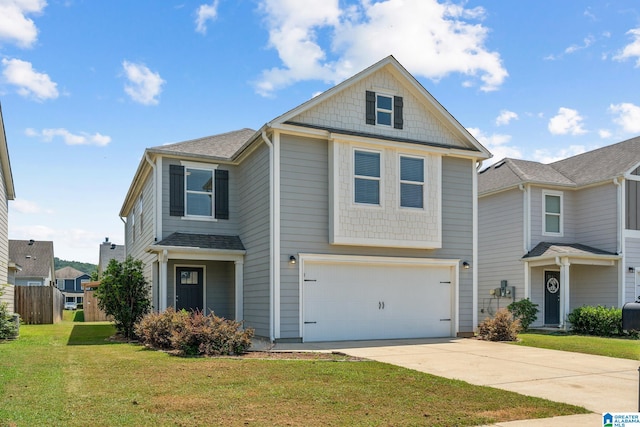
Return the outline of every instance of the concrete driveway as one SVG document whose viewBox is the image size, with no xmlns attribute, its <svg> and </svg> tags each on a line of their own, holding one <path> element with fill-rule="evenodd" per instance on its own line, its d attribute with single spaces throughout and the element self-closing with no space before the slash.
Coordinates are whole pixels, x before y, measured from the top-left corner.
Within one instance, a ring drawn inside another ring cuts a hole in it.
<svg viewBox="0 0 640 427">
<path fill-rule="evenodd" d="M 499 424 L 505 426 L 534 425 L 602 425 L 601 414 L 605 412 L 639 412 L 639 375 L 640 361 L 629 360 L 520 346 L 504 343 L 490 342 L 472 339 L 417 339 L 411 340 L 357 341 L 292 344 L 278 343 L 273 350 L 310 351 L 338 351 L 351 355 L 388 363 L 448 378 L 458 379 L 473 384 L 493 387 L 584 407 L 596 413 L 588 416 L 562 417 L 552 424 L 549 419 L 540 424 L 532 421 L 505 423 Z M 640 356 L 640 342 L 638 351 Z"/>
</svg>

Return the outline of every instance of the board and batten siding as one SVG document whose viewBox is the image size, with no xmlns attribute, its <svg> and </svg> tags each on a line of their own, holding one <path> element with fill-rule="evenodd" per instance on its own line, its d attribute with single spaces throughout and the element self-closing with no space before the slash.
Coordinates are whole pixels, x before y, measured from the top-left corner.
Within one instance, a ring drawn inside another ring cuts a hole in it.
<svg viewBox="0 0 640 427">
<path fill-rule="evenodd" d="M 499 301 L 490 294 L 491 289 L 499 288 L 502 280 L 507 280 L 509 286 L 516 286 L 516 301 L 525 298 L 524 279 L 524 263 L 520 260 L 524 253 L 524 211 L 523 203 L 524 193 L 518 188 L 478 198 L 478 232 L 479 236 L 478 253 L 478 317 L 480 321 L 495 314 L 499 303 L 503 306 L 506 299 Z"/>
<path fill-rule="evenodd" d="M 280 200 L 281 218 L 280 283 L 281 323 L 280 338 L 298 338 L 301 334 L 299 327 L 299 264 L 291 265 L 288 261 L 290 256 L 305 253 L 344 255 L 452 259 L 467 260 L 473 264 L 472 231 L 472 175 L 475 171 L 471 160 L 444 156 L 442 160 L 442 248 L 433 250 L 361 246 L 329 245 L 329 149 L 327 140 L 283 135 L 281 139 L 281 196 Z M 472 270 L 460 270 L 460 331 L 472 331 Z"/>
<path fill-rule="evenodd" d="M 233 200 L 230 215 L 236 212 L 239 216 L 239 234 L 246 251 L 244 262 L 244 314 L 245 326 L 254 328 L 257 336 L 270 337 L 270 234 L 270 203 L 269 148 L 263 143 L 253 151 L 230 176 L 230 200 Z"/>
<path fill-rule="evenodd" d="M 162 239 L 175 232 L 198 234 L 239 235 L 239 230 L 240 216 L 239 212 L 238 173 L 238 168 L 232 165 L 218 164 L 218 170 L 229 170 L 229 219 L 191 219 L 187 217 L 175 216 L 170 216 L 170 196 L 169 173 L 170 165 L 181 165 L 180 160 L 165 158 L 162 163 L 162 181 Z M 211 163 L 201 163 L 206 166 L 216 165 Z"/>
<path fill-rule="evenodd" d="M 618 231 L 617 187 L 612 182 L 597 186 L 586 188 L 575 192 L 575 213 L 577 228 L 576 237 L 576 241 L 589 246 L 614 253 L 617 252 L 618 240 Z"/>
</svg>

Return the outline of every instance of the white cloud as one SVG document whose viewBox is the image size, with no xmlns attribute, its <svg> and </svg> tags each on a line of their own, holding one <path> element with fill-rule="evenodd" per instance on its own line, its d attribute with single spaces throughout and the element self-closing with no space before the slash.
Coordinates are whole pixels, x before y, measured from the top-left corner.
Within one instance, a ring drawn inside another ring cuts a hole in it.
<svg viewBox="0 0 640 427">
<path fill-rule="evenodd" d="M 35 202 L 17 198 L 11 202 L 10 205 L 14 211 L 24 214 L 33 214 L 40 213 L 44 210 Z"/>
<path fill-rule="evenodd" d="M 469 9 L 449 3 L 441 4 L 434 0 L 388 0 L 378 1 L 362 0 L 357 4 L 341 8 L 338 0 L 317 0 L 301 2 L 286 0 L 262 0 L 261 5 L 269 32 L 269 46 L 278 51 L 283 66 L 264 71 L 255 88 L 261 95 L 269 95 L 277 90 L 302 80 L 316 79 L 336 83 L 392 53 L 411 73 L 435 80 L 443 78 L 452 73 L 465 75 L 464 86 L 480 81 L 480 89 L 484 91 L 496 90 L 508 75 L 497 52 L 491 52 L 484 45 L 489 30 L 478 22 L 484 17 L 485 11 L 480 7 Z M 331 48 L 326 48 L 318 41 L 326 39 Z M 337 59 L 328 59 L 331 55 Z"/>
<path fill-rule="evenodd" d="M 496 119 L 496 125 L 500 126 L 509 124 L 511 120 L 516 120 L 519 118 L 517 113 L 507 110 L 501 110 L 500 114 L 499 115 Z"/>
<path fill-rule="evenodd" d="M 581 45 L 577 45 L 575 44 L 570 46 L 566 48 L 564 52 L 567 54 L 571 54 L 576 52 L 577 51 L 585 49 L 592 45 L 595 40 L 594 36 L 589 35 L 589 36 L 583 39 L 583 44 Z"/>
<path fill-rule="evenodd" d="M 144 105 L 157 105 L 159 102 L 157 98 L 160 94 L 163 86 L 166 82 L 161 78 L 159 74 L 153 72 L 143 64 L 135 64 L 125 60 L 122 64 L 129 84 L 125 84 L 125 92 L 135 101 Z"/>
<path fill-rule="evenodd" d="M 587 132 L 583 127 L 583 117 L 580 116 L 577 110 L 562 107 L 558 109 L 558 114 L 550 119 L 548 125 L 548 130 L 555 135 L 567 135 L 565 134 L 578 135 L 584 134 Z"/>
<path fill-rule="evenodd" d="M 599 130 L 598 131 L 598 135 L 603 139 L 608 139 L 612 137 L 613 136 L 612 132 L 607 129 L 601 129 Z"/>
<path fill-rule="evenodd" d="M 634 39 L 631 43 L 625 46 L 618 54 L 613 57 L 613 59 L 618 61 L 622 61 L 626 60 L 630 58 L 636 58 L 636 67 L 640 67 L 640 28 L 639 28 L 629 30 L 626 34 L 630 35 Z"/>
<path fill-rule="evenodd" d="M 581 145 L 573 145 L 568 148 L 559 149 L 553 153 L 547 149 L 539 149 L 534 151 L 533 159 L 537 161 L 546 164 L 550 163 L 570 157 L 583 153 L 587 151 L 586 147 Z"/>
<path fill-rule="evenodd" d="M 214 0 L 212 4 L 204 4 L 199 6 L 196 13 L 196 31 L 202 34 L 206 34 L 207 29 L 206 22 L 215 20 L 217 16 L 218 0 Z"/>
<path fill-rule="evenodd" d="M 47 99 L 56 99 L 59 95 L 56 83 L 51 81 L 50 77 L 46 74 L 35 71 L 31 63 L 17 59 L 10 59 L 2 58 L 2 65 L 4 66 L 3 75 L 7 82 L 18 87 L 17 91 L 21 96 L 33 98 L 38 101 L 43 101 Z"/>
<path fill-rule="evenodd" d="M 45 0 L 4 0 L 0 2 L 0 41 L 6 41 L 14 43 L 21 47 L 26 48 L 31 47 L 37 39 L 38 31 L 33 21 L 26 15 L 36 15 L 41 13 L 47 4 Z"/>
<path fill-rule="evenodd" d="M 640 132 L 640 107 L 630 103 L 622 103 L 618 104 L 611 104 L 608 111 L 617 116 L 612 120 L 621 127 L 626 133 L 636 133 Z"/>
<path fill-rule="evenodd" d="M 522 158 L 522 152 L 516 147 L 507 145 L 511 140 L 511 135 L 499 134 L 486 135 L 478 128 L 466 128 L 479 142 L 493 154 L 492 158 L 484 161 L 482 166 L 488 166 L 504 158 Z"/>
<path fill-rule="evenodd" d="M 84 132 L 78 134 L 74 134 L 63 128 L 45 129 L 39 132 L 31 128 L 25 129 L 25 135 L 32 137 L 37 137 L 46 142 L 51 142 L 56 137 L 61 137 L 66 145 L 84 145 L 107 146 L 111 141 L 111 137 L 96 133 L 92 135 Z"/>
</svg>

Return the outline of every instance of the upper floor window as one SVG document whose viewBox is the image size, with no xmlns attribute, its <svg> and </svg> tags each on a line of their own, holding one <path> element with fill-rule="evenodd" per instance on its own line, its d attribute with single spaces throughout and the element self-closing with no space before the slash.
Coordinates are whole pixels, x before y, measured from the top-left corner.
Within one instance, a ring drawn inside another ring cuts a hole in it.
<svg viewBox="0 0 640 427">
<path fill-rule="evenodd" d="M 561 235 L 563 232 L 562 205 L 562 193 L 559 192 L 543 191 L 543 202 L 544 216 L 543 233 L 551 235 Z"/>
<path fill-rule="evenodd" d="M 373 91 L 366 91 L 366 123 L 373 125 L 391 126 L 396 129 L 403 129 L 403 98 L 399 96 L 394 96 L 381 93 L 377 93 Z"/>
<path fill-rule="evenodd" d="M 401 156 L 400 159 L 400 207 L 419 208 L 424 208 L 424 159 L 420 158 Z"/>
<path fill-rule="evenodd" d="M 170 177 L 169 181 L 170 193 L 170 216 L 182 216 L 223 219 L 229 219 L 229 171 L 217 169 L 214 165 L 202 165 L 187 164 L 183 165 L 170 165 Z"/>
<path fill-rule="evenodd" d="M 356 203 L 360 203 L 378 205 L 380 204 L 380 153 L 374 152 L 356 150 L 354 153 L 354 182 L 355 194 L 354 199 Z"/>
</svg>

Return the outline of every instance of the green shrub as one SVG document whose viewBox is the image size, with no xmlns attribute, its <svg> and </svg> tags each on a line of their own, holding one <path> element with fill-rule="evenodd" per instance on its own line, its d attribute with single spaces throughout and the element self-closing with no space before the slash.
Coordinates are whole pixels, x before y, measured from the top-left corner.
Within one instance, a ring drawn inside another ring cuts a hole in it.
<svg viewBox="0 0 640 427">
<path fill-rule="evenodd" d="M 9 313 L 7 303 L 3 302 L 0 305 L 0 340 L 10 339 L 18 337 L 19 326 L 15 320 L 15 315 Z M 2 286 L 0 286 L 0 297 L 3 293 L 2 290 Z"/>
<path fill-rule="evenodd" d="M 507 308 L 512 314 L 514 318 L 519 320 L 523 331 L 527 331 L 530 325 L 537 320 L 538 304 L 534 304 L 528 298 L 518 301 L 519 302 L 514 302 L 508 305 Z"/>
<path fill-rule="evenodd" d="M 584 306 L 574 309 L 568 316 L 568 320 L 571 324 L 571 331 L 580 334 L 609 337 L 610 336 L 620 336 L 624 335 L 622 328 L 622 310 L 614 307 L 608 308 L 600 306 Z"/>
<path fill-rule="evenodd" d="M 242 323 L 216 316 L 212 313 L 207 315 L 199 311 L 189 313 L 184 310 L 176 312 L 173 308 L 169 308 L 163 313 L 154 313 L 146 315 L 136 326 L 136 332 L 143 344 L 153 348 L 165 350 L 175 350 L 186 355 L 204 355 L 208 356 L 223 355 L 235 355 L 244 353 L 250 346 L 254 333 L 253 329 L 242 329 Z"/>
<path fill-rule="evenodd" d="M 514 319 L 512 314 L 505 308 L 502 308 L 497 311 L 493 318 L 487 318 L 480 323 L 478 330 L 478 337 L 481 339 L 491 341 L 517 341 L 517 335 L 521 329 L 521 325 L 519 319 Z"/>
</svg>

